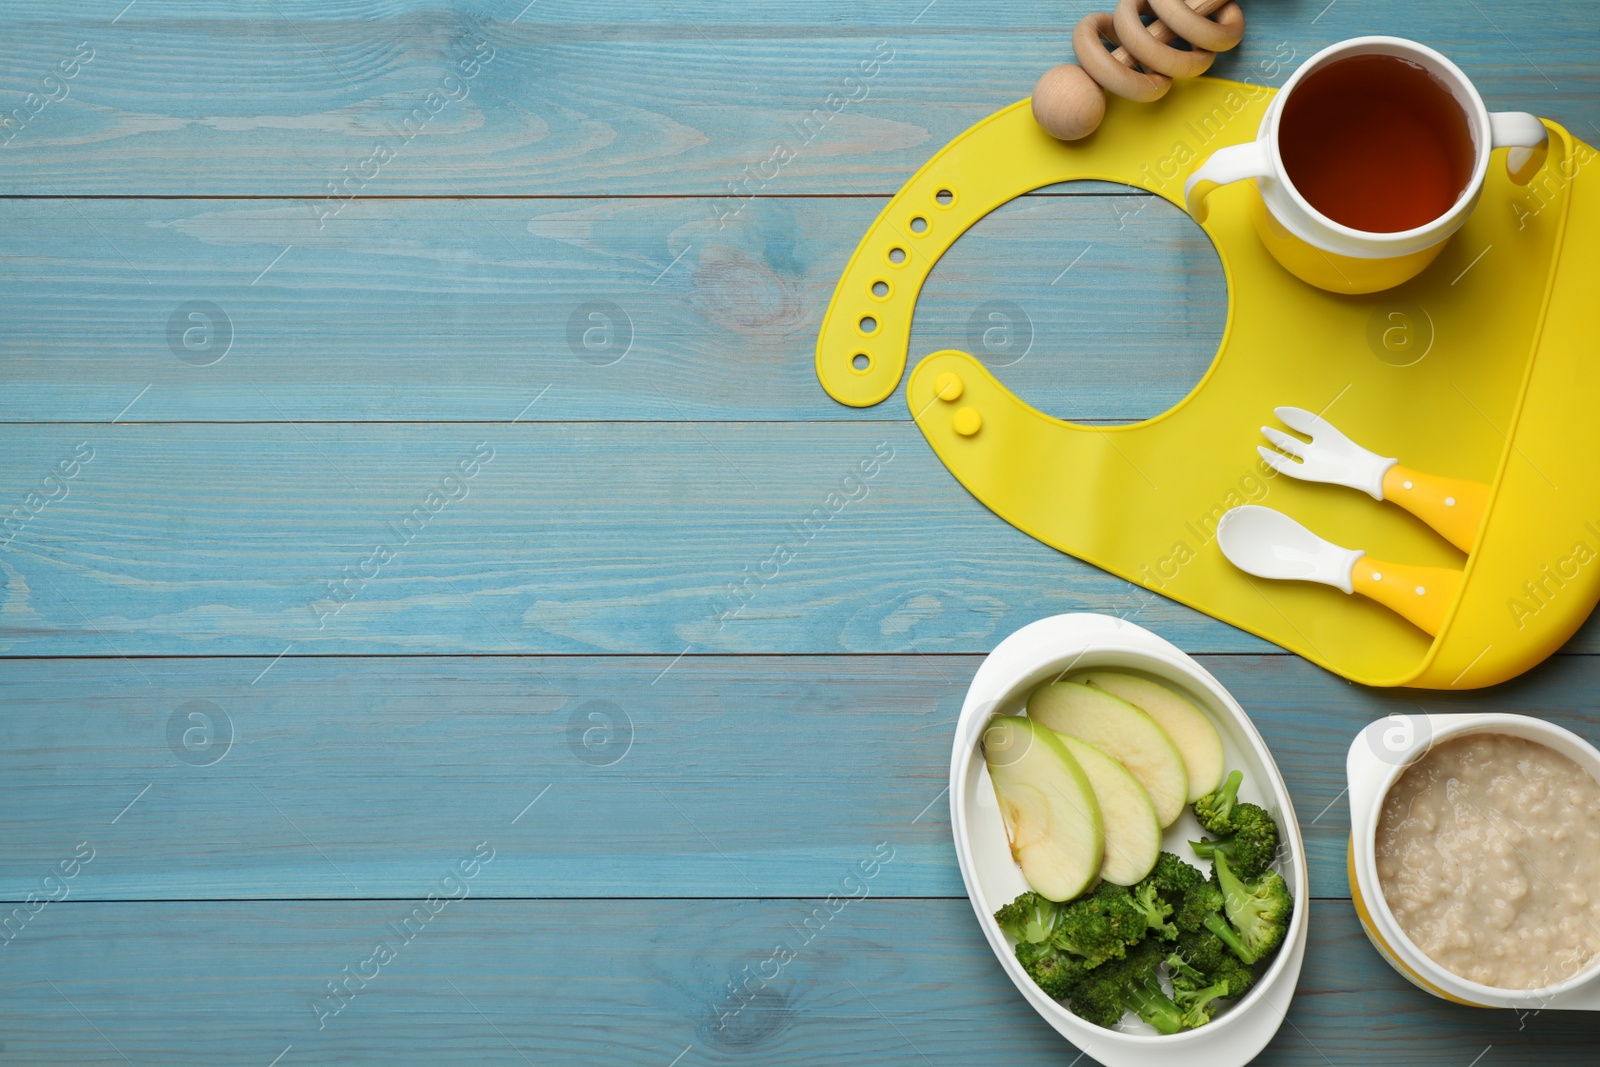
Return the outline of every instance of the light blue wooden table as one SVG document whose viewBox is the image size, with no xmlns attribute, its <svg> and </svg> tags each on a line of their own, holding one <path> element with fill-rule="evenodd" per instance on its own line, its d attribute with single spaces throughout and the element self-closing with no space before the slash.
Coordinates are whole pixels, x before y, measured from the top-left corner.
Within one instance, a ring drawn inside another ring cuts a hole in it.
<svg viewBox="0 0 1600 1067">
<path fill-rule="evenodd" d="M 1488 708 L 1536 712 L 1597 739 L 1595 626 L 1522 681 L 1465 696 L 1368 691 L 1043 547 L 986 512 L 938 465 L 897 398 L 862 412 L 833 404 L 813 380 L 811 344 L 834 279 L 882 202 L 932 151 L 1060 61 L 1083 3 L 461 0 L 10 0 L 0 41 L 0 105 L 13 116 L 0 152 L 0 502 L 13 517 L 0 550 L 0 895 L 11 909 L 0 948 L 0 1064 L 620 1064 L 1068 1064 L 1076 1053 L 1027 1008 L 988 953 L 961 890 L 943 793 L 952 723 L 977 660 L 1014 627 L 1061 610 L 1122 613 L 1199 655 L 1253 714 L 1282 764 L 1312 853 L 1312 943 L 1290 1018 L 1261 1064 L 1594 1064 L 1593 1022 L 1583 1016 L 1470 1011 L 1415 992 L 1377 959 L 1353 920 L 1344 873 L 1343 750 L 1358 727 L 1390 710 Z M 1196 226 L 1162 202 L 1113 186 L 1033 194 L 987 218 L 937 269 L 922 301 L 912 349 L 976 345 L 1026 399 L 1075 420 L 1129 420 L 1165 410 L 1199 377 L 1216 347 L 1226 299 L 1214 253 Z M 1215 72 L 1279 84 L 1294 58 L 1359 32 L 1415 36 L 1456 57 L 1496 107 L 1528 109 L 1600 138 L 1600 20 L 1591 1 L 1248 0 L 1249 35 Z M 885 457 L 863 496 L 803 540 L 794 526 L 870 455 Z M 787 538 L 797 557 L 728 597 Z M 779 940 L 802 946 L 780 969 L 769 962 Z M 865 896 L 830 912 L 828 893 Z"/>
</svg>

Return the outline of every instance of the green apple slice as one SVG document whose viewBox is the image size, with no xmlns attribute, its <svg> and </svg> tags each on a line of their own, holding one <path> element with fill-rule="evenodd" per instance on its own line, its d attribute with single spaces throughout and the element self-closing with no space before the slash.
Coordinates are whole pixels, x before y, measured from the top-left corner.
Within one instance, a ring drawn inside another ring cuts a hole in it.
<svg viewBox="0 0 1600 1067">
<path fill-rule="evenodd" d="M 1060 737 L 1035 722 L 1016 716 L 999 716 L 984 731 L 982 746 L 1014 859 L 1035 891 L 1054 901 L 1066 901 L 1082 893 L 1101 871 L 1105 843 L 1101 813 L 1089 780 Z"/>
<path fill-rule="evenodd" d="M 1122 886 L 1134 885 L 1151 872 L 1161 851 L 1162 831 L 1148 793 L 1122 764 L 1088 743 L 1064 734 L 1058 736 L 1083 770 L 1093 789 L 1101 812 L 1104 836 L 1104 858 L 1100 873 L 1103 880 Z"/>
<path fill-rule="evenodd" d="M 1054 682 L 1041 687 L 1030 696 L 1027 706 L 1027 716 L 1049 729 L 1088 742 L 1112 758 L 1119 760 L 1148 792 L 1161 826 L 1171 825 L 1183 811 L 1188 799 L 1188 779 L 1183 757 L 1169 736 L 1149 715 L 1128 702 L 1103 690 L 1073 682 Z"/>
<path fill-rule="evenodd" d="M 1219 734 L 1211 719 L 1192 702 L 1162 683 L 1137 675 L 1106 671 L 1083 672 L 1068 679 L 1102 689 L 1129 702 L 1144 711 L 1164 729 L 1183 756 L 1188 777 L 1188 801 L 1193 801 L 1215 790 L 1222 782 L 1225 768 L 1223 750 Z"/>
</svg>

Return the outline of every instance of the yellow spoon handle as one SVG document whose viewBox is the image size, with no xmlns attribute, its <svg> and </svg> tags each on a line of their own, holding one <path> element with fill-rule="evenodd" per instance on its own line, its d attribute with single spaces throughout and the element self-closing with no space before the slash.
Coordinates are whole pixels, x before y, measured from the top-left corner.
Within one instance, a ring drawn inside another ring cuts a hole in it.
<svg viewBox="0 0 1600 1067">
<path fill-rule="evenodd" d="M 1363 556 L 1353 564 L 1351 579 L 1354 590 L 1388 607 L 1430 635 L 1437 635 L 1461 585 L 1462 572 L 1455 569 L 1399 564 Z"/>
<path fill-rule="evenodd" d="M 1488 503 L 1489 486 L 1483 483 L 1433 475 L 1396 464 L 1385 473 L 1382 485 L 1384 496 L 1412 513 L 1464 552 L 1471 552 Z"/>
</svg>

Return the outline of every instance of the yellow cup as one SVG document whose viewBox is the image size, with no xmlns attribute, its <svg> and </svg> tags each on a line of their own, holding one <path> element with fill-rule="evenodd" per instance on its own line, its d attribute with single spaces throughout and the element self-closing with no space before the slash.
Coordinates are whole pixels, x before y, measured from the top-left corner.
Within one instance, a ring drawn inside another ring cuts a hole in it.
<svg viewBox="0 0 1600 1067">
<path fill-rule="evenodd" d="M 1254 141 L 1218 149 L 1191 174 L 1185 185 L 1187 208 L 1197 221 L 1206 221 L 1206 197 L 1221 185 L 1248 179 L 1253 183 L 1252 213 L 1259 236 L 1276 260 L 1293 275 L 1318 288 L 1341 294 L 1369 293 L 1397 286 L 1420 273 L 1438 256 L 1447 241 L 1464 223 L 1482 192 L 1492 149 L 1511 148 L 1506 162 L 1513 180 L 1524 185 L 1544 162 L 1547 144 L 1546 129 L 1537 117 L 1525 112 L 1489 113 L 1475 87 L 1460 69 L 1440 53 L 1415 42 L 1396 37 L 1368 36 L 1340 42 L 1315 54 L 1291 76 L 1269 106 Z M 1471 179 L 1449 211 L 1421 226 L 1398 232 L 1361 231 L 1337 222 L 1315 209 L 1287 177 L 1279 145 L 1279 130 L 1285 104 L 1308 75 L 1336 61 L 1358 55 L 1387 55 L 1407 60 L 1431 72 L 1447 87 L 1467 117 L 1476 153 Z"/>
</svg>

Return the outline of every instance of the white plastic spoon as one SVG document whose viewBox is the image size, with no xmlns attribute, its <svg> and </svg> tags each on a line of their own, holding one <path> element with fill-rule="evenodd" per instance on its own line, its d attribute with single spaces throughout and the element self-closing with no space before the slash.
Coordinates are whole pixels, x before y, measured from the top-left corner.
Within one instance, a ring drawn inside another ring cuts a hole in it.
<svg viewBox="0 0 1600 1067">
<path fill-rule="evenodd" d="M 1461 570 L 1400 564 L 1375 560 L 1361 550 L 1347 549 L 1320 538 L 1299 523 L 1274 509 L 1248 504 L 1228 511 L 1217 524 L 1217 541 L 1224 555 L 1233 565 L 1250 574 L 1267 579 L 1312 581 L 1332 586 L 1348 594 L 1358 592 L 1390 608 L 1432 636 L 1438 634 L 1460 588 Z"/>
</svg>

